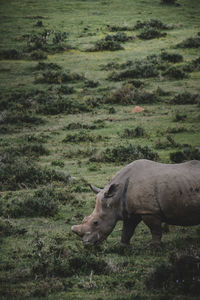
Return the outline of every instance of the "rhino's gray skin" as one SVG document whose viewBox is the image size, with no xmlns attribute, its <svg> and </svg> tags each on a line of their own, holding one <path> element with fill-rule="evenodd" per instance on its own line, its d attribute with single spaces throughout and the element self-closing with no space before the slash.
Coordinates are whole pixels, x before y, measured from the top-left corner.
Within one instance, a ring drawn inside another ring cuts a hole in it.
<svg viewBox="0 0 200 300">
<path fill-rule="evenodd" d="M 72 231 L 82 237 L 83 242 L 95 243 L 104 240 L 112 231 L 118 220 L 123 220 L 123 229 L 121 239 L 121 243 L 128 245 L 138 223 L 142 220 L 149 228 L 151 232 L 153 242 L 160 242 L 162 235 L 161 223 L 164 222 L 171 225 L 178 225 L 187 226 L 200 224 L 200 161 L 191 161 L 179 164 L 164 164 L 146 160 L 138 160 L 131 163 L 125 167 L 114 176 L 108 185 L 102 190 L 92 187 L 93 191 L 97 194 L 95 209 L 90 216 L 86 217 L 80 225 L 72 226 Z"/>
</svg>

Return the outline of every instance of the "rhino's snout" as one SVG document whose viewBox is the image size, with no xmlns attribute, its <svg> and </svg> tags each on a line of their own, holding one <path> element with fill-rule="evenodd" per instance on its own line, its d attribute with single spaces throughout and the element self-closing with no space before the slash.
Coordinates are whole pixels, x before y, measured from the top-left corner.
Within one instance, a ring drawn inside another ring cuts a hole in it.
<svg viewBox="0 0 200 300">
<path fill-rule="evenodd" d="M 81 238 L 83 235 L 80 229 L 79 225 L 75 225 L 71 227 L 71 231 L 76 234 L 80 236 Z"/>
</svg>

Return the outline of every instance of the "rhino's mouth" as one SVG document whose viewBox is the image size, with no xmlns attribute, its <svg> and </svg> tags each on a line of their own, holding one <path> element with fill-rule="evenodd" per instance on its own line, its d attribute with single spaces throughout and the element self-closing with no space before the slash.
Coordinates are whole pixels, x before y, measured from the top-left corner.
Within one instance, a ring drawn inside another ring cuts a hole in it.
<svg viewBox="0 0 200 300">
<path fill-rule="evenodd" d="M 101 243 L 104 239 L 105 241 L 106 236 L 105 238 L 102 234 L 98 233 L 93 234 L 95 235 L 87 235 L 87 234 L 83 236 L 82 240 L 84 244 L 90 244 L 95 245 Z"/>
</svg>

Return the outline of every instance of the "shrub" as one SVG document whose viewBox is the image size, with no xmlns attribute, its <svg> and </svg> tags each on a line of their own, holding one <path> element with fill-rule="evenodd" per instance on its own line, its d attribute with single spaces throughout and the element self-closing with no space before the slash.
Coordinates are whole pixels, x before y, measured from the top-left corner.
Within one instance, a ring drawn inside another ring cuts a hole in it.
<svg viewBox="0 0 200 300">
<path fill-rule="evenodd" d="M 200 46 L 200 37 L 190 37 L 192 38 L 188 38 L 183 41 L 180 43 L 176 45 L 179 48 L 199 48 Z"/>
<path fill-rule="evenodd" d="M 146 285 L 148 289 L 163 289 L 176 290 L 178 294 L 191 296 L 191 295 L 195 296 L 199 295 L 200 289 L 199 278 L 200 280 L 199 272 L 199 268 L 198 266 L 200 261 L 198 253 L 190 253 L 188 254 L 185 250 L 185 253 L 172 253 L 170 258 L 169 263 L 161 264 L 157 265 L 152 272 L 147 275 L 146 281 Z"/>
<path fill-rule="evenodd" d="M 183 70 L 186 72 L 188 72 L 199 71 L 200 69 L 200 57 L 196 58 L 198 59 L 195 59 L 188 63 L 183 66 Z"/>
<path fill-rule="evenodd" d="M 135 26 L 134 27 L 135 29 L 139 29 L 147 27 L 149 27 L 157 29 L 169 29 L 170 27 L 164 24 L 161 20 L 155 19 L 150 19 L 150 20 L 142 22 L 143 21 L 138 20 Z"/>
<path fill-rule="evenodd" d="M 37 70 L 50 70 L 48 69 L 55 70 L 61 70 L 62 68 L 62 67 L 55 63 L 48 63 L 42 62 L 38 62 L 38 63 L 35 68 Z"/>
<path fill-rule="evenodd" d="M 33 113 L 32 112 L 20 111 L 4 111 L 4 116 L 0 121 L 1 124 L 18 124 L 18 125 L 22 123 L 26 123 L 30 125 L 34 125 L 43 124 L 44 122 L 41 118 L 37 116 Z"/>
<path fill-rule="evenodd" d="M 59 193 L 58 193 L 52 188 L 50 187 L 46 187 L 34 192 L 35 193 L 31 196 L 27 196 L 23 199 L 14 198 L 10 201 L 9 201 L 4 209 L 4 215 L 8 215 L 15 218 L 20 217 L 42 217 L 53 216 L 58 212 L 59 204 Z"/>
<path fill-rule="evenodd" d="M 170 53 L 163 51 L 161 54 L 161 59 L 165 61 L 168 61 L 173 63 L 182 62 L 183 60 L 183 56 L 179 54 L 175 53 Z"/>
<path fill-rule="evenodd" d="M 4 237 L 12 235 L 23 234 L 27 233 L 25 228 L 21 228 L 15 225 L 8 219 L 6 219 L 2 217 L 0 217 L 0 236 L 1 238 Z"/>
<path fill-rule="evenodd" d="M 57 92 L 58 90 L 58 93 L 66 95 L 74 93 L 74 88 L 72 87 L 70 87 L 66 85 L 60 85 L 62 86 L 58 87 Z"/>
<path fill-rule="evenodd" d="M 64 162 L 59 160 L 55 160 L 53 161 L 52 161 L 51 165 L 54 166 L 60 166 L 58 167 L 63 168 L 65 164 L 64 163 Z"/>
<path fill-rule="evenodd" d="M 145 83 L 143 81 L 139 80 L 133 80 L 129 81 L 129 83 L 134 85 L 135 88 L 139 88 L 143 87 Z"/>
<path fill-rule="evenodd" d="M 84 79 L 84 76 L 76 73 L 71 73 L 68 71 L 69 72 L 53 71 L 49 70 L 45 72 L 40 76 L 41 77 L 36 78 L 35 82 L 38 83 L 39 83 L 58 84 L 75 81 L 79 81 Z"/>
<path fill-rule="evenodd" d="M 108 30 L 112 32 L 125 31 L 130 31 L 134 30 L 134 27 L 128 26 L 113 25 L 106 25 Z"/>
<path fill-rule="evenodd" d="M 177 127 L 168 127 L 166 131 L 168 133 L 174 133 L 172 134 L 176 133 L 179 133 L 188 131 L 188 129 L 184 127 L 180 126 L 175 126 Z"/>
<path fill-rule="evenodd" d="M 144 27 L 142 32 L 138 35 L 137 35 L 140 39 L 144 39 L 147 40 L 157 38 L 164 37 L 168 34 L 159 31 L 159 30 L 156 29 L 151 27 Z"/>
<path fill-rule="evenodd" d="M 173 97 L 170 101 L 170 104 L 174 104 L 178 105 L 183 104 L 197 104 L 198 102 L 198 98 L 199 98 L 198 94 L 192 94 L 188 92 L 183 92 L 185 93 L 175 95 L 174 98 Z"/>
<path fill-rule="evenodd" d="M 94 47 L 91 48 L 86 51 L 92 52 L 99 51 L 114 51 L 123 50 L 123 48 L 119 42 L 111 39 L 102 39 L 98 41 L 97 41 L 94 46 Z"/>
<path fill-rule="evenodd" d="M 92 161 L 97 161 L 114 162 L 118 163 L 125 162 L 130 162 L 139 159 L 145 159 L 156 160 L 158 159 L 158 155 L 157 153 L 152 151 L 148 146 L 142 147 L 139 145 L 134 145 L 130 144 L 126 146 L 120 146 L 122 145 L 112 148 L 108 148 L 104 151 L 101 153 L 100 157 L 93 157 L 89 160 Z"/>
<path fill-rule="evenodd" d="M 155 144 L 155 149 L 160 149 L 175 148 L 180 147 L 181 145 L 175 142 L 173 138 L 169 135 L 165 138 L 167 139 L 163 141 L 162 142 L 159 138 L 158 142 L 157 140 Z"/>
<path fill-rule="evenodd" d="M 200 160 L 200 151 L 196 148 L 191 146 L 181 151 L 179 151 L 170 153 L 170 160 L 175 163 L 180 163 L 184 161 L 191 160 Z"/>
<path fill-rule="evenodd" d="M 49 150 L 48 150 L 40 143 L 34 142 L 36 143 L 26 142 L 22 142 L 17 146 L 12 146 L 5 148 L 5 149 L 2 153 L 1 151 L 1 156 L 4 157 L 7 155 L 9 155 L 12 157 L 26 156 L 30 158 L 31 157 L 37 157 L 41 155 L 49 155 Z"/>
<path fill-rule="evenodd" d="M 103 137 L 100 135 L 96 136 L 89 133 L 85 130 L 83 130 L 79 132 L 74 134 L 68 134 L 63 141 L 63 142 L 68 143 L 68 142 L 72 143 L 89 142 L 95 142 L 101 140 L 103 140 Z"/>
<path fill-rule="evenodd" d="M 64 247 L 57 239 L 52 239 L 49 245 L 46 245 L 42 239 L 37 236 L 33 243 L 33 249 L 30 254 L 34 262 L 32 266 L 32 273 L 36 276 L 45 277 L 49 276 L 68 277 L 78 274 L 85 274 L 89 275 L 92 269 L 96 274 L 103 274 L 107 273 L 107 264 L 104 260 L 85 248 L 77 249 L 79 248 Z"/>
<path fill-rule="evenodd" d="M 34 50 L 36 51 L 31 52 L 30 57 L 31 59 L 36 60 L 42 60 L 47 59 L 47 55 L 44 51 L 38 50 Z"/>
<path fill-rule="evenodd" d="M 119 135 L 123 138 L 127 138 L 142 137 L 145 135 L 145 131 L 142 127 L 138 126 L 137 127 L 133 129 L 125 128 L 122 134 Z"/>
<path fill-rule="evenodd" d="M 130 69 L 120 72 L 114 72 L 109 75 L 108 79 L 111 80 L 117 81 L 122 80 L 128 78 L 147 78 L 154 77 L 158 76 L 159 72 L 158 71 L 157 66 L 155 61 L 148 58 L 147 59 L 141 60 L 137 60 L 131 65 Z"/>
<path fill-rule="evenodd" d="M 168 77 L 172 79 L 175 79 L 180 80 L 186 78 L 188 78 L 188 75 L 184 72 L 182 68 L 174 66 L 169 67 L 166 71 L 165 71 L 161 74 Z"/>
<path fill-rule="evenodd" d="M 43 31 L 38 33 L 28 34 L 23 38 L 26 39 L 27 43 L 25 50 L 27 52 L 38 50 L 51 53 L 62 51 L 70 47 L 63 43 L 65 42 L 65 41 L 68 36 L 68 33 L 64 32 L 58 32 L 52 31 L 48 29 L 44 29 Z"/>
<path fill-rule="evenodd" d="M 173 120 L 175 122 L 180 122 L 181 120 L 181 122 L 186 120 L 187 116 L 187 114 L 182 114 L 178 112 L 176 112 L 174 117 Z"/>
<path fill-rule="evenodd" d="M 75 114 L 81 112 L 86 112 L 91 111 L 91 109 L 86 103 L 82 103 L 75 100 L 73 100 L 66 98 L 59 97 L 58 99 L 50 100 L 50 101 L 40 105 L 38 108 L 38 113 L 53 115 L 60 114 L 60 113 Z"/>
<path fill-rule="evenodd" d="M 23 56 L 23 54 L 18 50 L 14 49 L 11 49 L 7 50 L 1 50 L 0 53 L 0 59 L 13 59 L 13 60 L 17 59 L 21 59 Z"/>
<path fill-rule="evenodd" d="M 97 81 L 90 80 L 86 80 L 85 83 L 85 87 L 91 88 L 95 88 L 99 86 L 99 82 Z"/>
<path fill-rule="evenodd" d="M 11 190 L 17 190 L 23 188 L 34 188 L 40 185 L 46 184 L 55 181 L 64 182 L 68 182 L 70 176 L 63 173 L 59 173 L 54 170 L 51 170 L 46 168 L 42 168 L 37 166 L 32 162 L 28 159 L 23 160 L 19 158 L 13 157 L 7 155 L 7 157 L 4 156 L 1 160 L 0 179 L 0 191 Z"/>
<path fill-rule="evenodd" d="M 127 86 L 123 86 L 115 91 L 105 99 L 105 103 L 114 104 L 129 105 L 134 103 L 139 104 L 151 104 L 156 102 L 159 100 L 156 94 L 142 90 L 133 90 L 129 87 Z"/>
<path fill-rule="evenodd" d="M 133 37 L 127 36 L 127 34 L 123 32 L 118 32 L 114 35 L 106 35 L 105 40 L 106 41 L 112 41 L 121 42 L 123 43 L 133 39 Z"/>
<path fill-rule="evenodd" d="M 85 102 L 85 103 L 89 110 L 91 110 L 98 107 L 102 104 L 103 104 L 103 98 L 101 97 L 89 97 Z"/>
<path fill-rule="evenodd" d="M 74 122 L 67 125 L 66 128 L 68 130 L 84 129 L 88 129 L 92 130 L 102 128 L 106 127 L 105 126 L 105 121 L 100 119 L 95 121 L 94 120 L 94 124 L 90 124 L 74 123 Z"/>
<path fill-rule="evenodd" d="M 116 90 L 105 99 L 105 103 L 113 104 L 117 104 L 128 105 L 133 103 L 134 101 L 134 91 L 128 86 L 121 86 L 123 87 L 119 88 Z"/>
</svg>

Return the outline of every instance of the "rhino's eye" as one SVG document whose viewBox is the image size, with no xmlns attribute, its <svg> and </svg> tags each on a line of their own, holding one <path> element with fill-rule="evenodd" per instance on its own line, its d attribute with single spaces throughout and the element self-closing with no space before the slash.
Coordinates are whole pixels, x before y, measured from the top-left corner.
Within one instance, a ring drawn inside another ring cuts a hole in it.
<svg viewBox="0 0 200 300">
<path fill-rule="evenodd" d="M 93 225 L 97 226 L 98 225 L 98 221 L 93 221 Z"/>
</svg>

